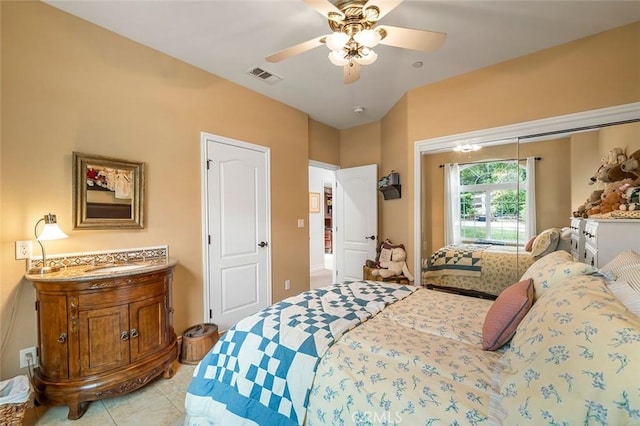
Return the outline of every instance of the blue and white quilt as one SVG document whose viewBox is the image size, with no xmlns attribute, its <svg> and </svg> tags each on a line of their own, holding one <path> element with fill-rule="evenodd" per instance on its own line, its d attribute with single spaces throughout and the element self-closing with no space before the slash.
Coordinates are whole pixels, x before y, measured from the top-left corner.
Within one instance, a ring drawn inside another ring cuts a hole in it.
<svg viewBox="0 0 640 426">
<path fill-rule="evenodd" d="M 436 251 L 431 255 L 430 260 L 425 272 L 427 277 L 446 275 L 455 275 L 477 277 L 482 276 L 482 258 L 483 252 L 491 246 L 485 245 L 476 245 L 466 244 L 456 245 L 454 244 L 445 246 Z"/>
<path fill-rule="evenodd" d="M 255 425 L 298 425 L 303 424 L 316 369 L 322 355 L 344 333 L 379 313 L 388 305 L 404 298 L 416 291 L 418 287 L 371 281 L 359 281 L 344 283 L 305 292 L 273 305 L 243 320 L 227 331 L 196 368 L 185 402 L 187 413 L 185 424 L 196 425 Z"/>
</svg>

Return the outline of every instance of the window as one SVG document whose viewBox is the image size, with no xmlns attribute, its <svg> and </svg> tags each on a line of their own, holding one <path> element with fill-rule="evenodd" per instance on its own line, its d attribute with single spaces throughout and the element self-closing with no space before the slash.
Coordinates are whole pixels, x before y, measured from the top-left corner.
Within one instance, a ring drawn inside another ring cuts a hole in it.
<svg viewBox="0 0 640 426">
<path fill-rule="evenodd" d="M 447 222 L 447 235 L 450 236 L 448 243 L 456 243 L 487 242 L 510 245 L 523 244 L 535 231 L 535 209 L 533 205 L 535 194 L 533 183 L 533 159 L 529 159 L 527 168 L 514 161 L 499 161 L 462 165 L 448 168 L 448 173 L 458 175 L 449 177 L 446 192 L 450 198 L 449 214 L 454 219 Z M 450 186 L 455 185 L 459 186 L 457 190 Z M 532 179 L 526 179 L 530 174 Z"/>
</svg>

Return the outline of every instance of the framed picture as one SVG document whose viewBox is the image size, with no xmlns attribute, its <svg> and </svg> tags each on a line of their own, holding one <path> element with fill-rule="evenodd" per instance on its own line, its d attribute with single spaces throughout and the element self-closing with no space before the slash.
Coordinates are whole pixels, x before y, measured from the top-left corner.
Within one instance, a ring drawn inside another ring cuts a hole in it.
<svg viewBox="0 0 640 426">
<path fill-rule="evenodd" d="M 313 192 L 309 192 L 309 212 L 312 213 L 316 213 L 320 212 L 320 193 Z"/>
</svg>

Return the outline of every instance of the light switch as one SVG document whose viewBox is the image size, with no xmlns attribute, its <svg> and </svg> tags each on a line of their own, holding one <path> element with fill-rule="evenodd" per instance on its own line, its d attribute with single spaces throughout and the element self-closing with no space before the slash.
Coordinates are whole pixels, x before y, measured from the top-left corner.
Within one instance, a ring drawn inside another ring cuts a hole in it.
<svg viewBox="0 0 640 426">
<path fill-rule="evenodd" d="M 297 226 L 298 224 L 298 228 L 304 228 L 305 224 L 304 226 L 304 219 L 298 219 Z"/>
</svg>

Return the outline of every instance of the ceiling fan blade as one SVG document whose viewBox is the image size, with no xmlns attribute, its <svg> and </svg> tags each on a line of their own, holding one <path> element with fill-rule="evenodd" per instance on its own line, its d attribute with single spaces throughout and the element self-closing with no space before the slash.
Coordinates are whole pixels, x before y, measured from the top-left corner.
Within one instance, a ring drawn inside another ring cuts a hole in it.
<svg viewBox="0 0 640 426">
<path fill-rule="evenodd" d="M 327 36 L 325 35 L 307 41 L 290 47 L 285 49 L 266 57 L 266 61 L 273 63 L 281 61 L 288 58 L 302 53 L 324 44 L 322 40 Z"/>
<path fill-rule="evenodd" d="M 375 30 L 383 30 L 386 34 L 380 42 L 381 44 L 408 49 L 427 52 L 435 50 L 442 46 L 446 38 L 446 33 L 428 31 L 406 28 L 383 25 L 375 27 Z"/>
<path fill-rule="evenodd" d="M 350 84 L 356 81 L 360 78 L 360 72 L 361 66 L 357 63 L 353 62 L 348 64 L 343 67 L 344 81 L 345 84 Z"/>
<path fill-rule="evenodd" d="M 372 6 L 376 6 L 379 10 L 379 14 L 377 20 L 381 19 L 387 14 L 400 4 L 404 0 L 369 0 L 363 7 L 363 11 Z"/>
<path fill-rule="evenodd" d="M 313 8 L 319 13 L 328 19 L 339 21 L 343 20 L 345 17 L 344 13 L 341 11 L 333 4 L 327 0 L 303 0 L 303 2 Z"/>
</svg>

